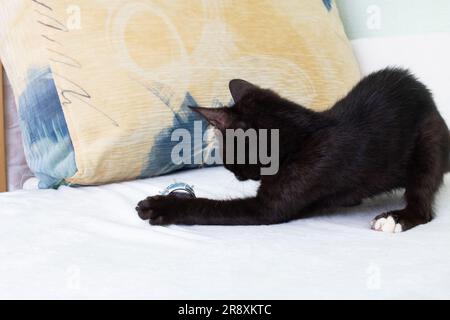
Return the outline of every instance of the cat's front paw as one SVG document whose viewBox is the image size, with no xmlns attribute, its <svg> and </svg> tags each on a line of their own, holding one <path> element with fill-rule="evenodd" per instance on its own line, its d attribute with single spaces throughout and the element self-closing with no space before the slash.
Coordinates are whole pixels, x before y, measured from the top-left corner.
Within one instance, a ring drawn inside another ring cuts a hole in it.
<svg viewBox="0 0 450 320">
<path fill-rule="evenodd" d="M 136 210 L 140 218 L 144 220 L 149 220 L 150 224 L 155 225 L 166 225 L 174 223 L 175 215 L 177 214 L 177 210 L 175 202 L 177 198 L 170 196 L 164 196 L 158 195 L 156 196 L 151 196 L 139 202 L 136 208 Z"/>
</svg>

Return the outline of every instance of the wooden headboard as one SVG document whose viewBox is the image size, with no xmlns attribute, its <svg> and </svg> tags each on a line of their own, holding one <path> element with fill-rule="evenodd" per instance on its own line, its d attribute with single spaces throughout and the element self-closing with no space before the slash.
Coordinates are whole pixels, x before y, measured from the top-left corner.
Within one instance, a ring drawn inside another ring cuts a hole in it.
<svg viewBox="0 0 450 320">
<path fill-rule="evenodd" d="M 5 106 L 4 102 L 3 81 L 3 68 L 0 63 L 0 192 L 5 192 L 7 189 L 7 183 L 6 179 L 7 175 L 6 170 L 7 166 L 6 165 L 6 142 L 5 119 Z"/>
</svg>

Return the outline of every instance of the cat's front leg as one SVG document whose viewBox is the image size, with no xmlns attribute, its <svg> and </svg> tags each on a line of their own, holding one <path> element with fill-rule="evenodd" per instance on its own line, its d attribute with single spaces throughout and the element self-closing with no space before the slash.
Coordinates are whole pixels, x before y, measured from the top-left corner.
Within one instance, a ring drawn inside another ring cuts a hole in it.
<svg viewBox="0 0 450 320">
<path fill-rule="evenodd" d="M 297 219 L 303 215 L 303 210 L 316 201 L 321 198 L 323 188 L 317 187 L 317 183 L 313 184 L 307 181 L 311 180 L 306 172 L 301 179 L 291 178 L 292 170 L 288 169 L 269 179 L 272 181 L 263 181 L 256 197 L 226 200 L 214 200 L 202 198 L 181 198 L 173 195 L 165 196 L 152 196 L 140 202 L 136 209 L 140 217 L 145 220 L 149 220 L 152 225 L 182 224 L 188 225 L 264 225 L 282 223 Z M 310 175 L 315 170 L 308 170 Z"/>
<path fill-rule="evenodd" d="M 162 196 L 158 195 L 149 197 L 139 203 L 136 209 L 141 219 L 148 220 L 153 225 L 167 225 L 171 224 L 194 225 L 257 225 L 278 223 L 284 221 L 279 221 L 276 215 L 265 210 L 263 205 L 255 198 L 224 200 L 215 200 L 200 198 L 180 198 L 172 195 L 166 196 Z"/>
</svg>

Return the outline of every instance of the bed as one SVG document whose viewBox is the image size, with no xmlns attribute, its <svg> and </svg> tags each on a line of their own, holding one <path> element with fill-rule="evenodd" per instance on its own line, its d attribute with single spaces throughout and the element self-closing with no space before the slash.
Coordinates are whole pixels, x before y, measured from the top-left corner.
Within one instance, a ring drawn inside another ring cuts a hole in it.
<svg viewBox="0 0 450 320">
<path fill-rule="evenodd" d="M 436 218 L 430 223 L 401 234 L 389 234 L 371 231 L 369 221 L 378 213 L 403 206 L 401 192 L 365 201 L 361 206 L 330 212 L 281 225 L 248 227 L 188 226 L 154 227 L 139 219 L 134 209 L 136 203 L 146 196 L 156 194 L 169 184 L 177 181 L 192 184 L 198 196 L 220 199 L 250 195 L 256 192 L 257 182 L 239 182 L 223 168 L 216 167 L 181 172 L 167 176 L 95 187 L 70 188 L 62 187 L 57 190 L 24 190 L 0 194 L 0 298 L 81 299 L 121 298 L 154 299 L 294 299 L 335 298 L 339 299 L 402 298 L 431 299 L 450 298 L 450 174 L 446 178 L 435 204 Z M 398 64 L 411 67 L 431 87 L 443 115 L 450 121 L 449 72 L 442 72 L 440 65 L 429 61 L 446 61 L 450 48 L 441 44 L 450 43 L 449 35 L 434 35 L 424 48 L 422 39 L 403 38 L 352 41 L 365 74 L 386 65 Z M 4 190 L 5 168 L 0 169 L 1 186 Z"/>
<path fill-rule="evenodd" d="M 97 187 L 71 188 L 63 187 L 58 190 L 24 191 L 3 194 L 1 198 L 0 251 L 0 298 L 88 299 L 107 298 L 166 299 L 208 299 L 391 298 L 450 298 L 449 248 L 450 244 L 450 177 L 446 176 L 446 186 L 441 190 L 436 205 L 437 217 L 431 223 L 401 234 L 389 234 L 371 231 L 368 223 L 378 212 L 402 206 L 399 196 L 383 197 L 365 202 L 362 206 L 280 225 L 251 227 L 185 226 L 153 227 L 138 218 L 134 210 L 135 203 L 149 194 L 155 194 L 173 181 L 186 181 L 193 184 L 198 195 L 215 198 L 249 195 L 256 191 L 256 183 L 240 183 L 229 173 L 222 168 L 208 168 L 149 179 Z"/>
</svg>

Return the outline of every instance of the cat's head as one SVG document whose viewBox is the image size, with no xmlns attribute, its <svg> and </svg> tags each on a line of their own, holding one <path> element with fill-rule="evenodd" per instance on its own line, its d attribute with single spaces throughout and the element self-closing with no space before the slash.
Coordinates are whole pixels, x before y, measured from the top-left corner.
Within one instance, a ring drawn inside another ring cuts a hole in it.
<svg viewBox="0 0 450 320">
<path fill-rule="evenodd" d="M 241 129 L 246 133 L 256 134 L 256 139 L 259 149 L 261 138 L 261 133 L 260 129 L 268 129 L 267 139 L 263 137 L 262 140 L 267 142 L 267 154 L 271 154 L 273 140 L 271 138 L 272 132 L 269 130 L 279 128 L 281 124 L 279 114 L 283 108 L 280 108 L 281 98 L 275 93 L 269 90 L 260 88 L 244 80 L 235 79 L 230 82 L 229 87 L 232 96 L 235 103 L 230 107 L 213 108 L 197 107 L 190 108 L 199 113 L 212 125 L 220 132 L 222 137 L 221 154 L 225 168 L 234 173 L 238 180 L 261 180 L 261 168 L 268 164 L 262 164 L 259 158 L 256 164 L 250 160 L 250 138 L 245 139 L 245 159 L 244 163 L 238 161 L 239 151 L 236 143 L 234 146 L 234 155 L 227 157 L 227 146 L 229 143 L 236 142 L 235 138 L 231 139 L 227 134 L 227 129 L 234 129 L 237 135 L 237 129 Z"/>
</svg>

